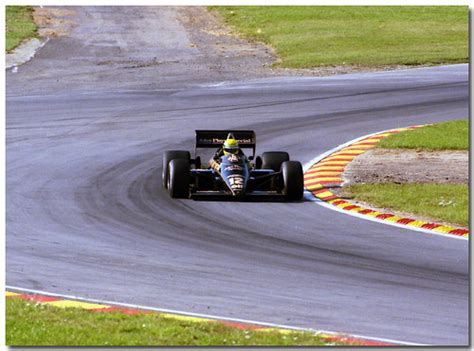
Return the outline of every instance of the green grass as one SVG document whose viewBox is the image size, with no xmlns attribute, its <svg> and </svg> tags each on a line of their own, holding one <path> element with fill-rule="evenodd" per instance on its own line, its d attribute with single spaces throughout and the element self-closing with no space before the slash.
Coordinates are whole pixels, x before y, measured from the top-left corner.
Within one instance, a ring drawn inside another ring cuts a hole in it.
<svg viewBox="0 0 474 351">
<path fill-rule="evenodd" d="M 352 196 L 357 200 L 369 203 L 375 206 L 407 212 L 459 225 L 468 226 L 469 217 L 469 193 L 467 185 L 451 184 L 388 184 L 374 184 L 354 185 L 344 189 L 345 196 Z M 381 148 L 394 149 L 445 150 L 469 150 L 469 120 L 457 120 L 432 125 L 392 135 L 381 140 L 377 146 Z"/>
<path fill-rule="evenodd" d="M 6 6 L 6 51 L 9 52 L 19 45 L 24 39 L 35 37 L 37 32 L 37 27 L 33 20 L 33 8 L 30 6 Z"/>
<path fill-rule="evenodd" d="M 118 312 L 98 313 L 72 308 L 64 309 L 15 298 L 7 298 L 6 303 L 6 344 L 10 346 L 128 346 L 187 345 L 202 346 L 219 345 L 236 346 L 240 345 L 307 346 L 315 346 L 328 345 L 323 338 L 308 332 L 292 332 L 286 333 L 244 330 L 230 327 L 214 322 L 195 322 L 181 321 L 163 317 L 157 314 L 126 315 Z"/>
<path fill-rule="evenodd" d="M 369 203 L 377 207 L 388 208 L 431 218 L 435 220 L 439 220 L 468 227 L 469 219 L 469 198 L 467 185 L 439 184 L 397 184 L 387 183 L 385 184 L 374 184 L 354 185 L 343 189 L 345 196 L 352 196 L 357 200 Z"/>
<path fill-rule="evenodd" d="M 412 149 L 435 150 L 468 150 L 469 146 L 469 120 L 456 120 L 432 125 L 409 131 L 399 133 L 388 137 L 381 140 L 377 146 L 380 148 L 401 148 Z"/>
<path fill-rule="evenodd" d="M 453 63 L 468 62 L 468 6 L 241 6 L 235 7 L 210 7 L 221 14 L 226 22 L 232 26 L 246 38 L 263 42 L 272 46 L 281 59 L 279 66 L 293 68 L 306 68 L 322 66 L 347 65 L 374 67 L 386 65 L 408 65 Z"/>
</svg>

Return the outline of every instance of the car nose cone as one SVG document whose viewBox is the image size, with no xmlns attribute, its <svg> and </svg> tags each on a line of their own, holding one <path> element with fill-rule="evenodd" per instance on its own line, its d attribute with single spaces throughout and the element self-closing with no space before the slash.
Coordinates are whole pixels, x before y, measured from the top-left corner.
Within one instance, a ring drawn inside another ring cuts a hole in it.
<svg viewBox="0 0 474 351">
<path fill-rule="evenodd" d="M 232 189 L 234 196 L 239 196 L 243 194 L 243 193 L 242 189 Z"/>
</svg>

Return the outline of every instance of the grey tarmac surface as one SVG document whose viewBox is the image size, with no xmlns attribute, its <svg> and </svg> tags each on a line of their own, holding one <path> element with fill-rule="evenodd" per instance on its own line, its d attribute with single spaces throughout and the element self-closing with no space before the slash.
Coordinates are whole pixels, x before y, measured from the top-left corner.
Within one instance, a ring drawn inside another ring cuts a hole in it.
<svg viewBox="0 0 474 351">
<path fill-rule="evenodd" d="M 469 304 L 468 242 L 425 234 L 346 216 L 306 201 L 295 203 L 253 203 L 171 200 L 161 187 L 161 152 L 170 149 L 192 149 L 195 128 L 253 128 L 257 134 L 257 153 L 270 150 L 288 150 L 292 158 L 307 162 L 317 155 L 354 137 L 390 128 L 468 117 L 468 66 L 462 65 L 318 78 L 270 78 L 231 82 L 226 76 L 198 74 L 187 80 L 178 73 L 158 79 L 149 66 L 126 71 L 111 66 L 105 73 L 91 58 L 104 52 L 96 48 L 99 38 L 119 54 L 131 49 L 134 30 L 125 32 L 132 37 L 117 43 L 104 34 L 94 34 L 100 23 L 101 33 L 120 33 L 135 26 L 134 17 L 108 8 L 77 8 L 78 24 L 70 36 L 51 40 L 32 61 L 21 67 L 16 74 L 7 71 L 7 147 L 7 285 L 143 305 L 337 331 L 412 342 L 445 345 L 467 345 L 469 334 L 468 310 Z M 153 10 L 157 18 L 168 19 L 177 41 L 186 43 L 186 31 L 173 18 L 174 8 Z M 170 52 L 198 63 L 184 43 L 175 49 L 158 46 L 153 55 L 169 56 Z M 135 16 L 151 13 L 138 9 Z"/>
</svg>

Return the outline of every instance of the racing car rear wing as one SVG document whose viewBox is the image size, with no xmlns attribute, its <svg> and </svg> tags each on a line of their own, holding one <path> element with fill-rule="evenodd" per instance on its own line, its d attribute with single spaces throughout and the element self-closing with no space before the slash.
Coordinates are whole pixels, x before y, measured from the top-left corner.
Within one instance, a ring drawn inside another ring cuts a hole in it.
<svg viewBox="0 0 474 351">
<path fill-rule="evenodd" d="M 231 132 L 241 148 L 249 148 L 253 149 L 253 156 L 255 155 L 256 149 L 256 135 L 254 131 L 250 130 L 196 130 L 195 155 L 197 148 L 216 148 L 221 147 L 227 138 L 228 134 Z"/>
</svg>

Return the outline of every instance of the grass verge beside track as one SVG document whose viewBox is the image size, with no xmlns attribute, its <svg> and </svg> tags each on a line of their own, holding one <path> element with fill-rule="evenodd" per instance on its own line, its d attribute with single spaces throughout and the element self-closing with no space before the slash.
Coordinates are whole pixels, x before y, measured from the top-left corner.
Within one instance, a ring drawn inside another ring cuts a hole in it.
<svg viewBox="0 0 474 351">
<path fill-rule="evenodd" d="M 23 40 L 35 37 L 37 33 L 37 27 L 33 19 L 33 8 L 30 6 L 6 6 L 6 51 L 9 52 L 19 45 Z"/>
<path fill-rule="evenodd" d="M 359 184 L 343 188 L 343 195 L 364 202 L 371 204 L 377 207 L 388 208 L 443 221 L 464 226 L 469 226 L 469 191 L 468 184 L 421 184 L 415 183 L 403 184 L 386 183 L 382 184 Z M 432 125 L 403 132 L 386 137 L 380 141 L 377 147 L 395 149 L 444 150 L 469 150 L 469 122 L 465 120 L 456 120 Z"/>
<path fill-rule="evenodd" d="M 391 149 L 404 149 L 437 150 L 468 150 L 469 146 L 469 124 L 468 120 L 455 120 L 419 128 L 390 136 L 381 140 L 376 147 Z"/>
<path fill-rule="evenodd" d="M 412 213 L 421 216 L 436 219 L 463 226 L 468 226 L 469 220 L 469 205 L 468 186 L 456 184 L 400 184 L 386 183 L 384 184 L 359 184 L 343 188 L 343 196 L 349 196 L 353 197 L 357 200 L 368 203 L 380 208 L 389 208 L 395 210 Z"/>
<path fill-rule="evenodd" d="M 387 65 L 409 65 L 463 63 L 468 62 L 468 21 L 469 15 L 467 6 L 236 6 L 211 7 L 211 10 L 217 10 L 227 22 L 246 38 L 261 41 L 272 46 L 282 61 L 277 66 L 292 68 L 308 68 L 322 66 L 336 66 L 349 65 L 367 67 L 377 67 Z"/>
<path fill-rule="evenodd" d="M 31 301 L 27 301 L 15 298 L 7 298 L 6 303 L 6 344 L 10 346 L 157 346 L 161 345 L 172 346 L 243 346 L 247 345 L 262 346 L 317 346 L 342 345 L 342 343 L 330 342 L 321 337 L 309 332 L 286 332 L 255 330 L 244 330 L 228 326 L 218 322 L 192 322 L 168 318 L 156 313 L 143 313 L 132 315 L 116 312 L 93 312 L 81 309 L 69 308 L 64 309 Z"/>
</svg>

